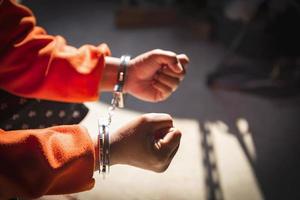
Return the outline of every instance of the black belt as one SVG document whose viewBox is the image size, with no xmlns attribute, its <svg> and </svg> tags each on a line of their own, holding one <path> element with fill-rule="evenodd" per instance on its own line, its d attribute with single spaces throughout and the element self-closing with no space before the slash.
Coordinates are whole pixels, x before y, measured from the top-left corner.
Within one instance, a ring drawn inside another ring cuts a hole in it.
<svg viewBox="0 0 300 200">
<path fill-rule="evenodd" d="M 40 128 L 44 128 L 57 125 L 77 124 L 85 117 L 88 112 L 88 108 L 82 104 L 78 103 L 66 103 L 53 101 L 33 99 L 16 96 L 2 90 L 0 90 L 0 128 L 4 130 L 32 129 Z"/>
</svg>

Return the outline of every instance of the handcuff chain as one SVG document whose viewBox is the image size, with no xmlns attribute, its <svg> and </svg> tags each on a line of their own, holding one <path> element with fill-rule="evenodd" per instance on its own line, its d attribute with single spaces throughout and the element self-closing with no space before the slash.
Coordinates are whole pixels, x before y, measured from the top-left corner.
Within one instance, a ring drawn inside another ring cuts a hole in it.
<svg viewBox="0 0 300 200">
<path fill-rule="evenodd" d="M 112 121 L 112 118 L 116 109 L 117 105 L 117 97 L 115 94 L 114 97 L 112 99 L 111 104 L 108 109 L 108 125 L 109 127 Z"/>
<path fill-rule="evenodd" d="M 125 107 L 124 106 L 123 87 L 124 85 L 126 74 L 126 67 L 127 67 L 130 60 L 130 56 L 121 56 L 121 63 L 118 70 L 118 76 L 117 83 L 114 88 L 113 97 L 111 101 L 111 105 L 109 106 L 108 111 L 107 122 L 99 120 L 98 122 L 99 130 L 98 138 L 99 152 L 99 173 L 103 173 L 103 178 L 105 178 L 105 174 L 109 172 L 109 166 L 110 158 L 109 154 L 110 150 L 109 141 L 109 128 L 111 124 L 112 120 L 112 118 L 117 107 L 121 108 Z"/>
</svg>

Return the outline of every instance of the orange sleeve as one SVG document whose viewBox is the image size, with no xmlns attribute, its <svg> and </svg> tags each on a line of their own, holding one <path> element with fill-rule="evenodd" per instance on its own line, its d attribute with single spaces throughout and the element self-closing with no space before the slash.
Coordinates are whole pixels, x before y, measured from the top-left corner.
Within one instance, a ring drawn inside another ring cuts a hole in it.
<svg viewBox="0 0 300 200">
<path fill-rule="evenodd" d="M 61 194 L 79 192 L 93 188 L 94 182 L 93 175 L 95 154 L 94 145 L 85 128 L 78 125 L 60 126 L 44 129 L 27 130 L 17 131 L 4 131 L 0 128 L 0 199 L 5 199 L 13 197 L 34 198 L 48 194 Z"/>
<path fill-rule="evenodd" d="M 65 39 L 60 36 L 49 36 L 43 28 L 36 26 L 35 18 L 29 9 L 16 3 L 12 0 L 2 0 L 0 3 L 0 88 L 17 95 L 32 98 L 36 98 L 68 102 L 80 102 L 97 100 L 99 83 L 102 75 L 105 63 L 103 58 L 111 53 L 105 43 L 98 46 L 85 45 L 77 49 L 67 45 Z"/>
</svg>

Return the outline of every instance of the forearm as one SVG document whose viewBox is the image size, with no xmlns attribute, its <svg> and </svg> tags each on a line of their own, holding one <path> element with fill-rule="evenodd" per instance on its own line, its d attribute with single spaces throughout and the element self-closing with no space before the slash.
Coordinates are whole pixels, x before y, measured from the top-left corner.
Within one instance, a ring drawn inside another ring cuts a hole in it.
<svg viewBox="0 0 300 200">
<path fill-rule="evenodd" d="M 36 26 L 35 18 L 29 9 L 14 2 L 8 0 L 3 2 L 0 8 L 0 47 L 1 51 L 0 60 L 0 88 L 17 95 L 26 97 L 68 102 L 78 102 L 93 101 L 98 99 L 99 91 L 98 86 L 103 72 L 104 64 L 104 57 L 111 53 L 105 44 L 97 46 L 89 45 L 84 45 L 79 48 L 70 47 L 62 36 L 54 36 L 48 35 L 46 31 L 40 27 Z"/>
<path fill-rule="evenodd" d="M 120 59 L 115 57 L 111 57 L 107 56 L 106 58 L 105 56 L 105 66 L 101 81 L 100 80 L 100 84 L 99 88 L 100 92 L 109 92 L 113 91 L 113 88 L 117 81 L 118 66 L 120 65 Z"/>
</svg>

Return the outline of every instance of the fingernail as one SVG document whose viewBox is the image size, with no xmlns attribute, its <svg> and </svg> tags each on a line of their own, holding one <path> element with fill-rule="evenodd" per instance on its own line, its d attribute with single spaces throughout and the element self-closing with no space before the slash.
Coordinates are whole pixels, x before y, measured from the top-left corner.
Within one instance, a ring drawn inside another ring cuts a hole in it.
<svg viewBox="0 0 300 200">
<path fill-rule="evenodd" d="M 176 129 L 173 127 L 172 126 L 169 130 L 169 132 L 174 132 Z"/>
<path fill-rule="evenodd" d="M 161 149 L 161 141 L 159 140 L 160 141 L 155 141 L 154 144 L 157 149 Z"/>
</svg>

